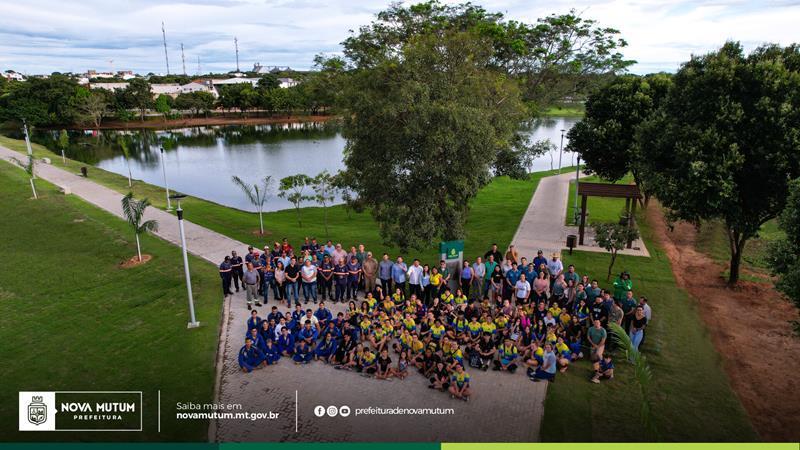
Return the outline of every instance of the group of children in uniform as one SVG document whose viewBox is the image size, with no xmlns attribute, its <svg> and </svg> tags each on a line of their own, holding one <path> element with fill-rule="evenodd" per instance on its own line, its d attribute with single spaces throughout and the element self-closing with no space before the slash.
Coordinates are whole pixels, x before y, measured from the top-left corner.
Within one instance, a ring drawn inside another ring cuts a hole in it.
<svg viewBox="0 0 800 450">
<path fill-rule="evenodd" d="M 379 288 L 363 292 L 363 300 L 351 299 L 345 310 L 334 315 L 322 301 L 313 309 L 305 309 L 296 303 L 294 311 L 279 312 L 277 305 L 263 318 L 253 309 L 246 327 L 245 343 L 239 353 L 239 364 L 245 373 L 287 358 L 299 365 L 319 361 L 341 370 L 350 370 L 379 379 L 404 379 L 415 371 L 427 378 L 430 387 L 466 401 L 471 397 L 470 376 L 466 368 L 514 373 L 523 365 L 531 381 L 554 380 L 557 371 L 565 372 L 573 361 L 589 356 L 593 365 L 592 382 L 614 378 L 614 364 L 610 354 L 605 352 L 607 322 L 613 320 L 628 328 L 634 322 L 643 331 L 642 304 L 632 304 L 630 275 L 624 274 L 614 282 L 614 292 L 599 289 L 596 281 L 578 275 L 572 265 L 567 268 L 543 259 L 540 253 L 533 264 L 522 266 L 531 270 L 528 279 L 547 281 L 537 283 L 536 288 L 519 284 L 520 275 L 515 255 L 506 253 L 506 258 L 515 260 L 501 262 L 501 279 L 516 279 L 511 289 L 474 289 L 471 299 L 462 290 L 443 285 L 426 301 L 405 286 L 395 286 L 389 295 Z M 496 274 L 496 249 L 487 253 L 485 273 Z"/>
</svg>

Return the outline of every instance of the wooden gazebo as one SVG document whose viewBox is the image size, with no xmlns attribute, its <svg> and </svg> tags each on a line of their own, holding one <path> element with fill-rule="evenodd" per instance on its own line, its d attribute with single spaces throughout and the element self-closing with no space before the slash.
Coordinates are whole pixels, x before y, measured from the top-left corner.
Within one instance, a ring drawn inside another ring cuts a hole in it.
<svg viewBox="0 0 800 450">
<path fill-rule="evenodd" d="M 584 245 L 584 238 L 586 221 L 587 203 L 588 197 L 592 196 L 597 197 L 622 198 L 626 198 L 625 210 L 628 217 L 628 221 L 627 225 L 630 227 L 634 226 L 636 206 L 637 201 L 643 197 L 637 185 L 631 184 L 614 184 L 583 182 L 578 182 L 578 193 L 581 197 L 581 203 L 579 229 L 579 245 Z M 626 246 L 630 249 L 633 243 L 629 241 Z"/>
</svg>

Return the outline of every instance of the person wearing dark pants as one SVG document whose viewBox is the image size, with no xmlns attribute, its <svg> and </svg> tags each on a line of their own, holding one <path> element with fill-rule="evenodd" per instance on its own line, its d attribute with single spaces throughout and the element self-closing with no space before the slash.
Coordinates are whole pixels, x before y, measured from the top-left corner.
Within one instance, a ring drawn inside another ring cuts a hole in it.
<svg viewBox="0 0 800 450">
<path fill-rule="evenodd" d="M 382 292 L 387 293 L 392 292 L 392 268 L 394 264 L 390 259 L 388 254 L 384 252 L 382 259 L 379 263 L 378 272 L 378 277 L 382 288 Z"/>
<path fill-rule="evenodd" d="M 230 261 L 232 269 L 232 279 L 236 292 L 239 292 L 239 282 L 242 281 L 243 273 L 243 262 L 242 258 L 238 255 L 236 251 L 232 251 Z"/>
<path fill-rule="evenodd" d="M 345 290 L 346 292 L 348 281 L 348 272 L 346 267 L 344 264 L 344 260 L 340 259 L 337 264 L 333 269 L 333 273 L 335 284 L 335 302 L 344 302 Z"/>
<path fill-rule="evenodd" d="M 357 300 L 357 293 L 362 272 L 361 265 L 358 260 L 354 255 L 351 259 L 350 263 L 348 263 L 346 267 L 348 272 L 347 295 L 347 300 Z"/>
<path fill-rule="evenodd" d="M 231 290 L 232 268 L 230 261 L 230 256 L 225 256 L 224 261 L 220 264 L 219 269 L 220 276 L 222 281 L 222 286 L 223 296 L 226 297 L 232 294 Z"/>
<path fill-rule="evenodd" d="M 333 287 L 333 272 L 334 264 L 332 263 L 330 255 L 325 254 L 318 270 L 318 289 L 321 300 L 333 300 L 333 295 L 332 289 Z"/>
</svg>

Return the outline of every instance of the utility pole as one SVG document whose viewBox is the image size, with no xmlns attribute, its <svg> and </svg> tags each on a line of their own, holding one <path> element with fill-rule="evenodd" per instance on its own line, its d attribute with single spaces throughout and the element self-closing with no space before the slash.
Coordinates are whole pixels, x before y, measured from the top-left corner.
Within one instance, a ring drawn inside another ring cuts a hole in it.
<svg viewBox="0 0 800 450">
<path fill-rule="evenodd" d="M 234 39 L 235 44 L 236 64 L 236 71 L 238 72 L 240 71 L 239 66 L 239 58 L 238 43 L 238 39 L 236 36 Z"/>
<path fill-rule="evenodd" d="M 183 43 L 181 43 L 181 56 L 182 60 L 183 74 L 184 76 L 187 75 L 185 62 L 184 47 Z"/>
<path fill-rule="evenodd" d="M 200 75 L 201 73 L 201 69 L 200 58 L 198 54 L 197 59 L 197 75 Z"/>
<path fill-rule="evenodd" d="M 162 35 L 164 51 L 165 55 L 166 67 L 167 75 L 171 74 L 170 73 L 168 56 L 166 39 L 165 34 L 165 28 L 163 20 L 162 23 Z"/>
</svg>

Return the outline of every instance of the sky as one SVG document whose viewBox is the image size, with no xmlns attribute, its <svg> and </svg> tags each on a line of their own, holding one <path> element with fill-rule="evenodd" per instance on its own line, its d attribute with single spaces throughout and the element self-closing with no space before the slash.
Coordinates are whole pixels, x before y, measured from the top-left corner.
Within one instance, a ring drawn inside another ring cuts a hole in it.
<svg viewBox="0 0 800 450">
<path fill-rule="evenodd" d="M 374 19 L 374 15 L 388 6 L 390 0 L 146 0 L 128 1 L 106 0 L 0 0 L 0 70 L 12 69 L 25 74 L 50 73 L 54 71 L 82 73 L 89 69 L 104 71 L 130 70 L 141 73 L 167 73 L 160 24 L 165 23 L 170 73 L 183 73 L 180 44 L 184 44 L 185 70 L 189 74 L 236 70 L 234 37 L 238 38 L 240 68 L 247 71 L 257 62 L 267 66 L 289 66 L 296 69 L 310 69 L 314 55 L 321 53 L 331 55 L 341 53 L 341 42 L 354 30 Z M 638 61 L 629 71 L 640 74 L 662 71 L 673 72 L 693 54 L 703 54 L 718 48 L 727 40 L 739 40 L 747 50 L 765 43 L 788 44 L 799 41 L 800 0 L 696 0 L 571 0 L 472 0 L 490 11 L 501 11 L 507 18 L 531 23 L 550 14 L 566 13 L 573 8 L 584 17 L 596 20 L 601 26 L 617 28 L 629 45 L 623 51 L 626 58 Z"/>
</svg>

